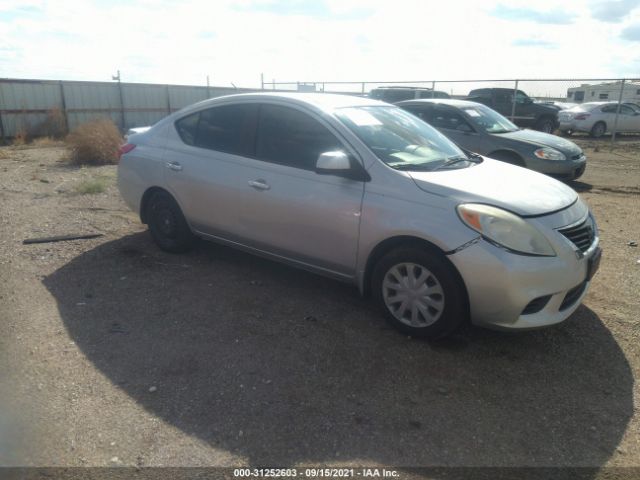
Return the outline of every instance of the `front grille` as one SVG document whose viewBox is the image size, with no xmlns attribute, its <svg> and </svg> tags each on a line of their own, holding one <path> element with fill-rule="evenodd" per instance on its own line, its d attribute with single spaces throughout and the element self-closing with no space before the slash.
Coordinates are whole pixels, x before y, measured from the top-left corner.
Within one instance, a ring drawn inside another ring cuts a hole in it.
<svg viewBox="0 0 640 480">
<path fill-rule="evenodd" d="M 560 306 L 559 310 L 561 311 L 565 310 L 573 305 L 580 297 L 584 291 L 587 285 L 586 281 L 568 291 L 563 300 Z"/>
<path fill-rule="evenodd" d="M 595 239 L 595 227 L 591 216 L 588 216 L 585 221 L 576 226 L 557 230 L 568 239 L 582 252 L 586 252 Z"/>
<path fill-rule="evenodd" d="M 551 295 L 547 295 L 545 296 L 539 297 L 529 302 L 522 312 L 522 315 L 525 315 L 537 313 L 543 309 L 551 298 Z"/>
</svg>

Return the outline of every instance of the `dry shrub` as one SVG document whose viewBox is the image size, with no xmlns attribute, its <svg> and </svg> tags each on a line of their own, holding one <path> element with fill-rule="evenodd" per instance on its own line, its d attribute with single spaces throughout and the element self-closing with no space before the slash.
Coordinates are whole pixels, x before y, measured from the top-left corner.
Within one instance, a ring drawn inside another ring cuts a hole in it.
<svg viewBox="0 0 640 480">
<path fill-rule="evenodd" d="M 28 131 L 25 127 L 21 127 L 16 133 L 13 139 L 12 145 L 17 146 L 22 146 L 26 144 L 30 140 L 30 136 Z"/>
<path fill-rule="evenodd" d="M 61 109 L 57 108 L 48 110 L 46 119 L 45 119 L 40 128 L 42 133 L 46 136 L 55 139 L 62 139 L 67 132 L 67 126 L 65 117 Z"/>
<path fill-rule="evenodd" d="M 118 151 L 123 142 L 123 139 L 114 123 L 108 119 L 99 119 L 82 124 L 79 126 L 67 136 L 66 141 L 71 150 L 70 161 L 76 164 L 96 165 L 111 164 L 116 164 L 118 161 Z"/>
</svg>

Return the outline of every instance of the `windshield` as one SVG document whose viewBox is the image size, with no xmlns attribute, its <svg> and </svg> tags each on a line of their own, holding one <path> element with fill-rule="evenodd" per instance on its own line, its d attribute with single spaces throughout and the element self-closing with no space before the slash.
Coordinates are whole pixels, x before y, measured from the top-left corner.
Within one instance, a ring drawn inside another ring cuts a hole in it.
<svg viewBox="0 0 640 480">
<path fill-rule="evenodd" d="M 404 111 L 397 107 L 374 106 L 370 107 L 350 107 L 337 109 L 336 114 L 339 119 L 388 166 L 402 170 L 433 170 L 443 167 L 445 163 L 453 159 L 461 161 L 449 162 L 445 168 L 463 168 L 477 162 L 469 160 L 463 151 L 432 127 L 411 114 Z"/>
<path fill-rule="evenodd" d="M 485 106 L 479 105 L 473 105 L 475 106 L 462 107 L 462 109 L 471 119 L 475 125 L 489 133 L 505 133 L 519 130 L 519 128 L 509 120 L 497 112 Z"/>
</svg>

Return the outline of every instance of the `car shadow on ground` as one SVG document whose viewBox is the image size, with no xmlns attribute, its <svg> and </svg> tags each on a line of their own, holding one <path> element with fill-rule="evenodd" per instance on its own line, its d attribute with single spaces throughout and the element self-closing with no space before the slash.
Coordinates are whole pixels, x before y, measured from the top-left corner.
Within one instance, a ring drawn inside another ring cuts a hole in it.
<svg viewBox="0 0 640 480">
<path fill-rule="evenodd" d="M 577 192 L 581 193 L 583 192 L 587 192 L 593 189 L 593 185 L 582 181 L 576 180 L 572 180 L 565 183 L 572 188 Z"/>
<path fill-rule="evenodd" d="M 388 328 L 377 312 L 349 286 L 213 244 L 204 244 L 188 255 L 168 255 L 157 250 L 145 232 L 102 244 L 70 261 L 43 281 L 55 299 L 69 334 L 96 367 L 144 408 L 188 434 L 247 459 L 253 465 L 284 465 L 351 462 L 414 466 L 437 465 L 602 465 L 614 452 L 633 413 L 632 374 L 621 349 L 594 312 L 583 306 L 561 326 L 535 332 L 507 334 L 468 327 L 447 341 L 431 342 L 410 339 Z"/>
</svg>

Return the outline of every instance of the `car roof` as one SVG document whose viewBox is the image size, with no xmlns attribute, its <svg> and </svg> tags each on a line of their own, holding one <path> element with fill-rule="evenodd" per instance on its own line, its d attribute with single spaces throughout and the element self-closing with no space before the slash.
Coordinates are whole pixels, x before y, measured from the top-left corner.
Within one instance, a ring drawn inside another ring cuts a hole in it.
<svg viewBox="0 0 640 480">
<path fill-rule="evenodd" d="M 389 106 L 389 104 L 371 98 L 337 94 L 320 93 L 278 92 L 258 92 L 254 93 L 248 93 L 228 95 L 205 100 L 192 105 L 184 110 L 199 110 L 208 106 L 214 106 L 219 104 L 252 101 L 284 100 L 286 103 L 311 106 L 323 111 L 329 112 L 337 108 L 367 106 Z"/>
<path fill-rule="evenodd" d="M 446 105 L 459 108 L 470 107 L 485 106 L 480 103 L 467 100 L 455 99 L 413 99 L 411 100 L 407 100 L 394 103 L 399 106 L 414 104 L 439 104 Z"/>
<path fill-rule="evenodd" d="M 377 87 L 372 90 L 413 90 L 411 91 L 419 90 L 432 91 L 432 89 L 428 87 L 424 87 L 404 86 L 380 86 L 382 87 Z"/>
</svg>

